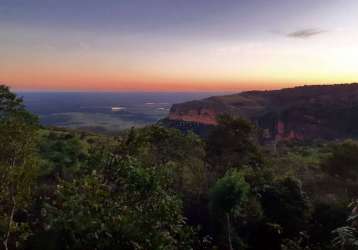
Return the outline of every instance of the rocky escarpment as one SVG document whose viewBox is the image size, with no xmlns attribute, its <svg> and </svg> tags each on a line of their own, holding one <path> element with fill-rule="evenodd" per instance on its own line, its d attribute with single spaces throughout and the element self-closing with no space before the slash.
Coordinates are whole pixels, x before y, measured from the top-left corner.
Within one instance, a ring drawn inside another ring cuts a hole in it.
<svg viewBox="0 0 358 250">
<path fill-rule="evenodd" d="M 217 125 L 216 118 L 219 114 L 230 112 L 230 107 L 219 101 L 214 98 L 209 98 L 199 101 L 193 101 L 185 103 L 179 104 L 174 104 L 171 108 L 168 119 L 172 120 L 192 122 L 210 125 Z"/>
<path fill-rule="evenodd" d="M 217 125 L 216 117 L 221 114 L 229 114 L 235 116 L 240 116 L 250 120 L 262 129 L 263 137 L 269 140 L 313 139 L 317 138 L 328 139 L 353 138 L 358 137 L 358 84 L 342 84 L 338 85 L 327 85 L 307 86 L 292 88 L 270 91 L 251 91 L 232 95 L 212 97 L 202 100 L 173 105 L 167 120 L 172 126 L 177 127 L 183 126 L 191 128 L 189 124 L 198 127 L 208 125 Z"/>
</svg>

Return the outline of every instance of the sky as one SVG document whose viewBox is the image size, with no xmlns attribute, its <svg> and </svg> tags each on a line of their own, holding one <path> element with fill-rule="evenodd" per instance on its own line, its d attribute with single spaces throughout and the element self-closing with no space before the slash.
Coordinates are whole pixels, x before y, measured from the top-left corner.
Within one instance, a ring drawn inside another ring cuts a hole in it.
<svg viewBox="0 0 358 250">
<path fill-rule="evenodd" d="M 352 0 L 84 0 L 0 0 L 0 83 L 9 85 L 16 90 L 93 91 L 230 91 L 258 89 L 272 89 L 307 84 L 345 83 L 358 81 L 358 0 Z"/>
</svg>

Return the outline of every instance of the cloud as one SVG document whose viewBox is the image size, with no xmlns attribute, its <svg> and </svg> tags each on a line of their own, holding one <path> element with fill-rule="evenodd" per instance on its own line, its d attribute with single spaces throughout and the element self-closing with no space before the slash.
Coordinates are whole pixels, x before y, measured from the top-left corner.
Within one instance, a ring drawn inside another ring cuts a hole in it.
<svg viewBox="0 0 358 250">
<path fill-rule="evenodd" d="M 302 30 L 298 30 L 291 33 L 286 34 L 286 36 L 291 38 L 306 39 L 311 38 L 311 37 L 319 35 L 326 32 L 325 30 L 317 29 L 300 29 Z"/>
</svg>

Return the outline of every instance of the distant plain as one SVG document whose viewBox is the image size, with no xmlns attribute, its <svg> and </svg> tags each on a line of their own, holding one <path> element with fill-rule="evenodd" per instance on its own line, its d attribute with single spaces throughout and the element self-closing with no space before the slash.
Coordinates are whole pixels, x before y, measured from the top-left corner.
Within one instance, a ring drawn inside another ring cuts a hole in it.
<svg viewBox="0 0 358 250">
<path fill-rule="evenodd" d="M 98 93 L 90 92 L 19 92 L 18 94 L 23 97 L 26 107 L 40 117 L 41 124 L 47 126 L 59 127 L 73 129 L 80 129 L 94 132 L 109 133 L 113 133 L 133 127 L 141 127 L 152 124 L 167 116 L 172 104 L 203 98 L 215 95 L 227 94 L 222 92 L 182 92 L 178 93 L 172 92 L 167 93 L 163 92 L 130 92 L 126 93 L 122 92 L 109 93 L 105 92 Z"/>
</svg>

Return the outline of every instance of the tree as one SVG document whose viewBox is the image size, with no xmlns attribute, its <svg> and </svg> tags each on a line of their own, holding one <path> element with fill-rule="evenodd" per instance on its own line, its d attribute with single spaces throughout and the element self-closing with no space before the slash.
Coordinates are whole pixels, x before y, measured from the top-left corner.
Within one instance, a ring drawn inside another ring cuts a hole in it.
<svg viewBox="0 0 358 250">
<path fill-rule="evenodd" d="M 87 153 L 83 144 L 78 135 L 64 132 L 59 132 L 51 131 L 50 133 L 45 133 L 41 136 L 41 140 L 39 144 L 39 149 L 41 157 L 43 161 L 42 168 L 44 175 L 49 175 L 68 179 L 73 178 L 75 174 L 81 170 L 81 164 L 84 164 L 87 158 Z"/>
<path fill-rule="evenodd" d="M 268 185 L 260 192 L 262 208 L 263 208 L 265 217 L 267 218 L 268 222 L 280 225 L 283 230 L 283 236 L 288 238 L 297 236 L 306 227 L 309 213 L 309 206 L 308 199 L 302 189 L 301 184 L 297 179 L 290 177 L 286 177 L 286 178 L 270 185 Z"/>
<path fill-rule="evenodd" d="M 181 212 L 181 202 L 170 189 L 172 176 L 168 169 L 148 167 L 133 157 L 114 157 L 114 161 L 108 161 L 104 156 L 102 164 L 92 169 L 91 173 L 85 174 L 71 181 L 64 181 L 57 187 L 55 198 L 48 203 L 45 214 L 48 222 L 47 228 L 61 233 L 65 240 L 61 243 L 68 249 L 187 249 L 190 242 L 191 229 L 185 225 L 185 220 Z M 113 155 L 113 151 L 108 153 Z"/>
<path fill-rule="evenodd" d="M 37 118 L 25 110 L 24 106 L 21 99 L 16 97 L 16 95 L 10 92 L 9 88 L 5 86 L 0 86 L 0 204 L 0 208 L 2 216 L 1 220 L 5 224 L 2 238 L 5 249 L 9 249 L 9 242 L 12 235 L 16 232 L 18 237 L 14 240 L 18 244 L 21 239 L 28 237 L 28 223 L 25 221 L 15 221 L 16 213 L 22 210 L 26 210 L 31 203 L 31 194 L 37 171 L 36 156 L 36 152 L 35 148 L 38 128 Z"/>
<path fill-rule="evenodd" d="M 218 172 L 219 176 L 225 174 L 228 169 L 245 165 L 249 165 L 252 167 L 256 167 L 260 165 L 262 161 L 261 156 L 256 141 L 256 135 L 254 126 L 250 123 L 242 118 L 236 118 L 226 115 L 222 115 L 217 118 L 218 122 L 217 126 L 213 128 L 207 140 L 207 144 L 206 153 L 208 162 L 214 170 Z"/>
<path fill-rule="evenodd" d="M 331 150 L 331 154 L 323 163 L 323 170 L 332 176 L 340 178 L 346 180 L 351 180 L 356 181 L 358 178 L 358 143 L 348 140 L 344 142 L 333 146 L 332 146 Z"/>
<path fill-rule="evenodd" d="M 12 115 L 19 112 L 25 112 L 25 111 L 22 99 L 17 97 L 16 94 L 12 93 L 8 87 L 4 85 L 0 85 L 0 119 L 3 120 Z"/>
<path fill-rule="evenodd" d="M 237 216 L 243 203 L 247 198 L 249 190 L 249 185 L 245 181 L 243 176 L 237 171 L 233 171 L 226 174 L 223 178 L 219 179 L 211 190 L 210 195 L 210 206 L 212 211 L 221 214 L 225 216 L 226 222 L 227 245 L 230 250 L 233 250 L 231 231 L 231 216 Z"/>
<path fill-rule="evenodd" d="M 137 158 L 147 167 L 164 168 L 170 168 L 175 176 L 173 187 L 179 193 L 184 195 L 192 201 L 194 198 L 197 202 L 203 193 L 207 193 L 208 188 L 207 181 L 207 173 L 204 162 L 205 155 L 204 144 L 200 137 L 195 134 L 190 132 L 185 135 L 176 129 L 169 129 L 156 125 L 138 129 L 131 129 L 128 134 L 122 136 L 117 145 L 115 150 L 119 156 L 124 158 L 129 156 Z"/>
</svg>

